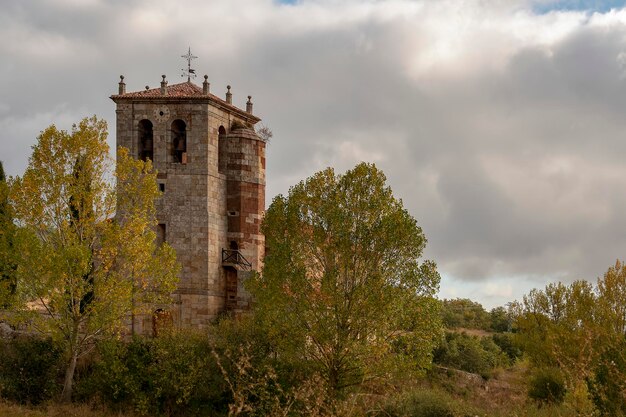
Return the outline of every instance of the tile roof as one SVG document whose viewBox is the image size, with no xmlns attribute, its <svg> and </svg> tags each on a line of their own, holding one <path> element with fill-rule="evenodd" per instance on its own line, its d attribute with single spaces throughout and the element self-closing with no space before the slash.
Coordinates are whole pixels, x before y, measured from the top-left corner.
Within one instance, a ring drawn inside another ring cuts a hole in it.
<svg viewBox="0 0 626 417">
<path fill-rule="evenodd" d="M 161 100 L 178 99 L 187 99 L 206 100 L 208 99 L 222 107 L 225 107 L 239 113 L 247 118 L 259 121 L 258 117 L 248 113 L 241 109 L 210 93 L 205 95 L 202 88 L 191 82 L 181 82 L 183 83 L 174 84 L 167 87 L 167 95 L 162 95 L 160 91 L 160 87 L 134 92 L 130 92 L 123 94 L 112 95 L 111 98 L 115 101 L 119 99 L 157 99 Z"/>
<path fill-rule="evenodd" d="M 167 87 L 167 97 L 186 98 L 202 97 L 206 98 L 202 90 L 203 89 L 191 82 L 182 82 L 184 83 L 175 84 Z M 125 93 L 121 95 L 117 95 L 117 97 L 132 98 L 160 98 L 164 97 L 160 91 L 160 87 L 156 88 L 141 91 Z M 212 98 L 218 98 L 211 94 Z"/>
</svg>

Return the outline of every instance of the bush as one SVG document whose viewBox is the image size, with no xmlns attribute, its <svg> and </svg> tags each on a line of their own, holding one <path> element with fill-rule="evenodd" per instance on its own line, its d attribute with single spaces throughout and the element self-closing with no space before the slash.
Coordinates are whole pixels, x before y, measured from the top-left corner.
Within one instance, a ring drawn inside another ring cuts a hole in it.
<svg viewBox="0 0 626 417">
<path fill-rule="evenodd" d="M 142 415 L 205 415 L 227 411 L 228 397 L 220 372 L 212 358 L 210 345 L 207 336 L 185 332 L 181 332 L 152 339 L 136 337 L 129 343 L 114 340 L 104 341 L 99 344 L 91 375 L 77 383 L 77 394 L 82 398 L 86 399 L 97 396 L 114 408 L 121 409 L 130 408 Z"/>
<path fill-rule="evenodd" d="M 509 359 L 512 363 L 514 361 L 522 356 L 522 352 L 518 345 L 515 342 L 514 337 L 512 333 L 497 333 L 492 335 L 492 340 Z"/>
<path fill-rule="evenodd" d="M 616 415 L 614 416 L 626 415 L 626 380 L 624 376 L 626 373 L 626 357 L 623 355 L 626 350 L 626 340 L 615 347 L 607 347 L 603 353 L 590 378 L 587 379 L 589 391 L 595 405 L 602 415 Z"/>
<path fill-rule="evenodd" d="M 566 393 L 565 382 L 562 374 L 558 368 L 544 368 L 537 371 L 531 378 L 529 382 L 530 385 L 528 394 L 531 399 L 541 402 L 553 404 L 560 404 L 562 403 Z"/>
<path fill-rule="evenodd" d="M 51 340 L 28 336 L 19 336 L 15 338 L 6 340 L 0 339 L 0 395 L 7 399 L 20 403 L 38 404 L 51 398 L 60 392 L 59 374 L 62 368 L 62 357 L 61 350 Z"/>
<path fill-rule="evenodd" d="M 246 315 L 234 320 L 226 317 L 219 320 L 211 330 L 212 338 L 213 356 L 229 389 L 228 397 L 230 409 L 239 410 L 247 416 L 283 415 L 289 409 L 289 415 L 317 415 L 319 410 L 331 407 L 326 384 L 314 371 L 310 363 L 287 354 L 279 355 L 275 350 L 271 337 L 258 325 L 254 316 Z"/>
<path fill-rule="evenodd" d="M 380 415 L 394 417 L 454 417 L 454 413 L 450 404 L 452 401 L 450 397 L 440 392 L 427 390 L 417 390 L 409 393 L 385 405 Z"/>
<path fill-rule="evenodd" d="M 294 416 L 302 410 L 323 406 L 323 384 L 315 379 L 304 362 L 290 362 L 283 359 L 279 360 L 265 334 L 259 331 L 250 317 L 244 316 L 234 320 L 225 317 L 221 319 L 205 334 L 177 331 L 154 338 L 137 337 L 128 342 L 117 340 L 106 340 L 99 343 L 87 376 L 78 380 L 76 390 L 78 400 L 90 400 L 96 396 L 115 410 L 131 410 L 142 415 L 192 416 L 197 415 L 227 415 L 229 408 L 247 410 L 245 415 L 276 415 L 275 410 L 289 408 Z"/>
<path fill-rule="evenodd" d="M 480 338 L 462 333 L 450 333 L 445 334 L 447 335 L 438 348 L 434 351 L 433 362 L 442 365 L 472 373 L 477 373 L 487 379 L 490 375 L 494 367 L 507 365 L 509 361 L 498 346 L 493 342 L 491 338 Z"/>
</svg>

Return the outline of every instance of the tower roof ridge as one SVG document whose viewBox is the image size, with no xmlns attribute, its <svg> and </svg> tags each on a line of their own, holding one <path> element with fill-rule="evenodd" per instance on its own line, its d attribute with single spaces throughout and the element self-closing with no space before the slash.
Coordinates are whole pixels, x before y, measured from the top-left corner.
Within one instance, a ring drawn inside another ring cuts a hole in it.
<svg viewBox="0 0 626 417">
<path fill-rule="evenodd" d="M 192 82 L 187 81 L 168 86 L 168 97 L 182 97 L 186 98 L 199 96 L 206 97 L 201 87 L 198 86 Z M 130 92 L 124 94 L 120 94 L 113 96 L 120 98 L 141 98 L 162 97 L 162 95 L 159 88 L 153 88 L 140 91 Z"/>
<path fill-rule="evenodd" d="M 183 82 L 167 86 L 167 96 L 163 95 L 160 88 L 146 88 L 145 90 L 113 95 L 110 97 L 113 101 L 122 100 L 160 100 L 208 100 L 220 106 L 233 110 L 247 119 L 255 123 L 261 120 L 261 119 L 239 108 L 219 97 L 210 93 L 205 94 L 203 88 L 190 81 Z"/>
</svg>

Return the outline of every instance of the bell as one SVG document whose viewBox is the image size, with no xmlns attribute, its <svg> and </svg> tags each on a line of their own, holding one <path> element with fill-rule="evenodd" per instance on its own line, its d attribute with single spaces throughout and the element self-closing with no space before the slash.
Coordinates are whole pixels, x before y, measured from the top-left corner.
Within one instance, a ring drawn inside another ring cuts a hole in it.
<svg viewBox="0 0 626 417">
<path fill-rule="evenodd" d="M 176 146 L 176 150 L 179 151 L 185 151 L 186 149 L 186 143 L 185 139 L 179 139 L 177 142 Z"/>
</svg>

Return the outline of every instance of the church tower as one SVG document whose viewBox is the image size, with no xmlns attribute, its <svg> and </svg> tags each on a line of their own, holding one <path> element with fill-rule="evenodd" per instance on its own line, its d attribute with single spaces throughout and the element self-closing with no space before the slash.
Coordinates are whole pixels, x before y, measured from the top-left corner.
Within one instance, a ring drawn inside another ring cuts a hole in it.
<svg viewBox="0 0 626 417">
<path fill-rule="evenodd" d="M 173 295 L 174 304 L 155 309 L 154 316 L 133 319 L 132 327 L 136 333 L 149 334 L 157 329 L 158 320 L 171 320 L 175 326 L 204 328 L 221 312 L 235 312 L 247 309 L 250 299 L 241 285 L 251 271 L 260 269 L 263 257 L 264 239 L 259 229 L 265 205 L 265 142 L 256 135 L 254 125 L 261 120 L 252 114 L 253 106 L 249 95 L 245 111 L 233 105 L 229 85 L 224 100 L 212 94 L 205 74 L 202 88 L 190 81 L 169 86 L 164 74 L 159 87 L 136 92 L 126 92 L 124 77 L 120 77 L 118 94 L 110 97 L 117 104 L 116 117 L 117 146 L 127 147 L 137 159 L 151 159 L 158 174 L 157 179 L 162 195 L 157 202 L 157 238 L 170 244 L 175 250 L 182 269 L 178 288 Z"/>
</svg>

